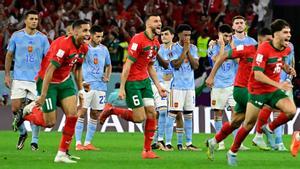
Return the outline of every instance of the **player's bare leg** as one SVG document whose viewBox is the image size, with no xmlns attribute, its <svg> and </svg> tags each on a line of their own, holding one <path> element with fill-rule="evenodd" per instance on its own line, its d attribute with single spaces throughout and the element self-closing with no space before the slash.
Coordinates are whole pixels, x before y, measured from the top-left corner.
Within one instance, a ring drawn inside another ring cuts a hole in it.
<svg viewBox="0 0 300 169">
<path fill-rule="evenodd" d="M 63 109 L 66 116 L 66 120 L 65 125 L 63 129 L 61 142 L 60 143 L 59 150 L 55 158 L 54 162 L 71 163 L 76 163 L 76 161 L 70 159 L 66 152 L 69 150 L 69 147 L 71 143 L 73 135 L 74 135 L 75 127 L 77 119 L 77 109 L 76 105 L 77 99 L 75 95 L 64 98 L 65 99 L 61 100 L 61 104 Z"/>
</svg>

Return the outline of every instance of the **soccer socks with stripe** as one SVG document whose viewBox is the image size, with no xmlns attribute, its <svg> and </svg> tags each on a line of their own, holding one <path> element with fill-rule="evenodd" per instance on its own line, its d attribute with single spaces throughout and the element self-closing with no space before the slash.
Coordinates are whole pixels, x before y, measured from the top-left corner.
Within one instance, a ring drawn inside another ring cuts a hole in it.
<svg viewBox="0 0 300 169">
<path fill-rule="evenodd" d="M 183 145 L 183 140 L 184 128 L 176 128 L 177 140 L 177 145 L 180 145 L 178 144 Z"/>
<path fill-rule="evenodd" d="M 275 138 L 275 144 L 279 144 L 283 142 L 282 139 L 283 132 L 284 128 L 284 125 L 282 125 L 278 127 L 274 130 Z"/>
<path fill-rule="evenodd" d="M 75 135 L 76 145 L 81 144 L 82 132 L 83 132 L 84 124 L 84 118 L 79 117 L 77 120 L 75 128 Z"/>
<path fill-rule="evenodd" d="M 40 127 L 32 123 L 31 124 L 32 134 L 32 138 L 31 143 L 34 143 L 38 144 L 39 135 Z"/>
<path fill-rule="evenodd" d="M 189 114 L 184 114 L 184 126 L 186 138 L 186 144 L 187 146 L 192 144 L 192 133 L 193 135 L 192 122 L 193 118 L 192 117 L 192 113 L 187 113 Z"/>
<path fill-rule="evenodd" d="M 18 128 L 20 135 L 25 135 L 26 131 L 26 129 L 24 123 L 22 123 Z"/>
<path fill-rule="evenodd" d="M 273 131 L 279 126 L 288 122 L 290 119 L 285 113 L 281 112 L 280 113 L 276 119 L 275 119 L 268 125 L 270 130 Z"/>
<path fill-rule="evenodd" d="M 166 122 L 167 110 L 161 110 L 159 111 L 158 126 L 157 135 L 158 135 L 157 137 L 158 141 L 163 141 L 165 132 L 166 124 Z"/>
<path fill-rule="evenodd" d="M 260 134 L 262 134 L 262 130 L 261 127 L 266 124 L 267 124 L 269 118 L 272 111 L 268 108 L 262 108 L 260 111 L 257 122 L 256 127 L 256 132 Z"/>
<path fill-rule="evenodd" d="M 215 139 L 217 143 L 221 142 L 222 141 L 236 129 L 234 128 L 233 128 L 229 122 L 225 122 L 222 127 L 220 131 L 215 135 Z"/>
<path fill-rule="evenodd" d="M 77 117 L 72 116 L 70 117 L 66 117 L 66 120 L 65 125 L 62 132 L 62 137 L 60 142 L 59 151 L 66 152 L 68 150 L 72 140 L 73 134 L 74 136 L 75 126 L 77 121 Z"/>
<path fill-rule="evenodd" d="M 36 106 L 35 105 L 32 109 L 31 113 L 25 116 L 24 119 L 29 121 L 38 126 L 45 127 L 47 127 L 44 119 L 42 110 Z"/>
<path fill-rule="evenodd" d="M 173 134 L 173 126 L 176 119 L 176 114 L 169 112 L 166 120 L 166 127 L 165 131 L 166 139 L 166 145 L 171 145 L 171 142 Z"/>
<path fill-rule="evenodd" d="M 87 125 L 87 131 L 85 140 L 84 145 L 86 145 L 90 144 L 96 130 L 97 126 L 97 120 L 95 119 L 90 118 Z"/>
<path fill-rule="evenodd" d="M 121 108 L 115 107 L 114 106 L 111 110 L 113 114 L 114 114 L 124 119 L 125 120 L 129 121 L 134 122 L 133 119 L 133 111 L 128 109 Z"/>
<path fill-rule="evenodd" d="M 250 130 L 249 131 L 247 130 L 242 126 L 241 126 L 238 131 L 236 137 L 235 137 L 233 145 L 232 145 L 230 150 L 232 151 L 230 152 L 236 153 L 239 149 L 239 148 L 244 140 L 247 136 L 249 134 Z"/>
<path fill-rule="evenodd" d="M 153 119 L 147 118 L 145 124 L 144 142 L 144 150 L 146 151 L 150 151 L 151 149 L 151 143 L 153 139 L 154 134 L 156 129 L 156 118 L 151 118 Z"/>
</svg>

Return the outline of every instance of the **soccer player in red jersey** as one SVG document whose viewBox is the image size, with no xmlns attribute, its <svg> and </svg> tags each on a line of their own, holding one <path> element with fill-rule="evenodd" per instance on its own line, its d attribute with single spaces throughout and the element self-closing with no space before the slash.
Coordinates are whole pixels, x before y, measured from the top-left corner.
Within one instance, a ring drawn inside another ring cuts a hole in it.
<svg viewBox="0 0 300 169">
<path fill-rule="evenodd" d="M 161 31 L 161 20 L 159 15 L 148 15 L 145 21 L 146 29 L 145 31 L 137 34 L 132 38 L 128 48 L 129 55 L 123 67 L 121 78 L 121 83 L 119 95 L 119 99 L 124 99 L 126 94 L 126 100 L 128 107 L 132 109 L 132 110 L 114 107 L 110 104 L 106 104 L 106 105 L 99 117 L 99 121 L 103 124 L 110 115 L 114 114 L 126 120 L 134 122 L 142 122 L 146 119 L 145 123 L 144 142 L 144 149 L 142 153 L 142 158 L 147 159 L 159 158 L 151 149 L 151 145 L 156 127 L 156 113 L 154 103 L 153 94 L 149 77 L 151 77 L 159 92 L 162 97 L 166 97 L 165 89 L 160 86 L 153 64 L 155 60 L 160 45 L 156 35 L 159 35 Z"/>
<path fill-rule="evenodd" d="M 76 161 L 72 160 L 67 153 L 73 136 L 77 119 L 77 105 L 76 88 L 70 74 L 74 66 L 75 68 L 74 75 L 77 86 L 79 90 L 82 90 L 82 72 L 81 65 L 88 48 L 84 41 L 86 39 L 90 36 L 89 29 L 90 31 L 90 25 L 86 21 L 78 20 L 73 23 L 73 36 L 69 36 L 55 41 L 51 46 L 47 54 L 41 64 L 41 68 L 37 77 L 37 89 L 40 97 L 34 102 L 26 106 L 23 111 L 24 119 L 32 122 L 37 125 L 45 127 L 53 127 L 56 122 L 56 116 L 57 102 L 59 102 L 66 116 L 66 121 L 63 129 L 62 136 L 58 152 L 53 162 L 76 163 Z M 38 107 L 41 106 L 42 110 Z"/>
<path fill-rule="evenodd" d="M 294 76 L 296 75 L 295 70 L 284 63 L 284 60 L 290 52 L 288 44 L 291 37 L 289 24 L 285 21 L 281 19 L 277 19 L 271 24 L 271 28 L 274 39 L 271 41 L 262 43 L 258 48 L 256 55 L 253 61 L 253 65 L 248 84 L 248 88 L 249 94 L 244 123 L 239 129 L 233 144 L 227 154 L 228 165 L 237 165 L 236 158 L 237 160 L 237 152 L 241 144 L 254 126 L 261 108 L 266 104 L 267 104 L 273 108 L 276 108 L 282 111 L 276 119 L 269 124 L 262 127 L 263 132 L 267 135 L 268 138 L 273 136 L 272 133 L 275 128 L 291 120 L 294 116 L 296 111 L 296 107 L 295 105 L 282 90 L 286 91 L 291 90 L 293 86 L 287 82 L 283 82 L 279 83 L 280 77 L 281 69 Z"/>
</svg>

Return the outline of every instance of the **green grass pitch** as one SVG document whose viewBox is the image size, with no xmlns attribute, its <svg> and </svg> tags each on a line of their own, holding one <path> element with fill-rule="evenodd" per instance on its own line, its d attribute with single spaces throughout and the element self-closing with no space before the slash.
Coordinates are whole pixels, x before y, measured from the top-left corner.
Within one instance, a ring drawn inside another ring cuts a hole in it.
<svg viewBox="0 0 300 169">
<path fill-rule="evenodd" d="M 139 133 L 113 133 L 115 132 L 102 133 L 96 132 L 93 143 L 102 150 L 98 151 L 74 151 L 74 140 L 71 149 L 71 154 L 80 156 L 81 160 L 76 164 L 57 164 L 53 162 L 58 146 L 61 137 L 61 133 L 53 132 L 48 133 L 42 132 L 40 136 L 39 151 L 33 153 L 30 149 L 30 133 L 26 143 L 24 149 L 20 151 L 16 150 L 15 145 L 17 141 L 18 133 L 7 131 L 0 131 L 0 169 L 91 169 L 95 168 L 100 169 L 162 169 L 190 169 L 194 168 L 201 169 L 214 169 L 233 168 L 228 166 L 225 156 L 227 151 L 222 151 L 216 152 L 215 161 L 209 161 L 206 156 L 206 149 L 204 145 L 205 139 L 213 135 L 197 134 L 193 135 L 193 141 L 195 145 L 201 147 L 203 151 L 197 152 L 190 152 L 186 151 L 180 152 L 176 150 L 172 152 L 168 152 L 156 151 L 161 158 L 157 160 L 145 160 L 141 159 L 141 154 L 143 142 L 143 134 Z M 238 168 L 249 169 L 247 168 L 264 169 L 271 169 L 286 168 L 284 169 L 300 168 L 300 157 L 293 158 L 289 152 L 279 152 L 273 151 L 267 152 L 261 151 L 251 145 L 251 141 L 253 134 L 246 139 L 245 145 L 249 146 L 252 150 L 245 152 L 239 152 L 238 157 Z M 284 138 L 284 144 L 288 147 L 290 143 L 290 136 L 286 135 Z M 227 149 L 232 141 L 232 135 L 225 141 Z M 172 145 L 176 145 L 175 138 Z M 176 138 L 176 133 L 173 137 Z"/>
</svg>

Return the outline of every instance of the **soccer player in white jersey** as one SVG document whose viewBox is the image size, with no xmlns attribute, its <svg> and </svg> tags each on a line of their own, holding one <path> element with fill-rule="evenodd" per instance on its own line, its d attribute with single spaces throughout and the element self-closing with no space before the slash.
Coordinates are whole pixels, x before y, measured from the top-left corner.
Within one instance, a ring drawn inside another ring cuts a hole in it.
<svg viewBox="0 0 300 169">
<path fill-rule="evenodd" d="M 195 91 L 194 72 L 199 66 L 197 51 L 197 47 L 190 43 L 192 29 L 189 25 L 185 24 L 180 24 L 177 28 L 177 32 L 179 39 L 177 43 L 173 45 L 172 50 L 172 55 L 170 60 L 173 68 L 173 78 L 171 82 L 171 89 L 169 97 L 169 111 L 167 119 L 166 132 L 167 133 L 173 132 L 173 125 L 175 121 L 177 114 L 183 112 L 184 116 L 184 128 L 186 136 L 186 146 L 187 150 L 195 151 L 200 150 L 192 144 L 192 123 L 193 111 L 195 107 Z M 166 147 L 171 146 L 171 143 L 166 143 Z"/>
<path fill-rule="evenodd" d="M 238 64 L 236 60 L 226 60 L 218 70 L 215 76 L 214 81 L 214 85 L 211 91 L 211 107 L 214 113 L 215 126 L 216 132 L 220 132 L 222 125 L 222 115 L 226 107 L 230 106 L 231 110 L 233 110 L 236 103 L 233 98 L 233 85 L 236 74 Z M 232 29 L 228 24 L 224 24 L 219 27 L 219 38 L 218 43 L 208 50 L 208 57 L 212 60 L 213 64 L 217 58 L 221 57 L 225 53 L 223 52 L 231 49 L 230 43 L 232 39 Z M 225 148 L 224 141 L 221 141 L 219 144 L 218 150 L 224 150 Z M 225 45 L 221 45 L 222 42 Z"/>
<path fill-rule="evenodd" d="M 112 68 L 111 63 L 109 52 L 106 46 L 102 45 L 101 42 L 103 38 L 103 29 L 99 26 L 95 25 L 91 27 L 91 40 L 88 47 L 88 52 L 86 56 L 85 60 L 83 64 L 83 76 L 85 89 L 86 90 L 82 91 L 83 97 L 83 108 L 80 109 L 78 113 L 78 117 L 75 130 L 76 146 L 76 150 L 99 150 L 91 142 L 97 127 L 97 118 L 99 114 L 103 109 L 105 104 L 107 87 L 107 83 L 110 78 Z M 91 108 L 89 119 L 88 117 L 87 131 L 85 141 L 83 146 L 81 140 L 84 125 L 84 117 L 87 112 L 88 108 Z"/>
<path fill-rule="evenodd" d="M 14 121 L 12 125 L 15 131 L 19 130 L 20 134 L 19 139 L 17 145 L 17 149 L 20 150 L 24 147 L 24 143 L 27 137 L 27 132 L 25 128 L 24 124 L 16 124 L 24 121 L 19 121 L 23 107 L 22 105 L 26 102 L 30 102 L 35 100 L 37 94 L 35 81 L 34 79 L 40 67 L 40 63 L 48 50 L 49 44 L 47 36 L 37 30 L 38 22 L 38 11 L 31 10 L 25 13 L 25 28 L 15 32 L 12 35 L 8 45 L 7 50 L 5 66 L 5 85 L 11 89 L 12 111 L 15 116 Z M 31 124 L 32 132 L 31 150 L 38 150 L 38 136 L 40 128 L 33 124 Z M 10 72 L 12 61 L 14 59 L 14 64 L 12 82 L 11 81 Z"/>
</svg>

